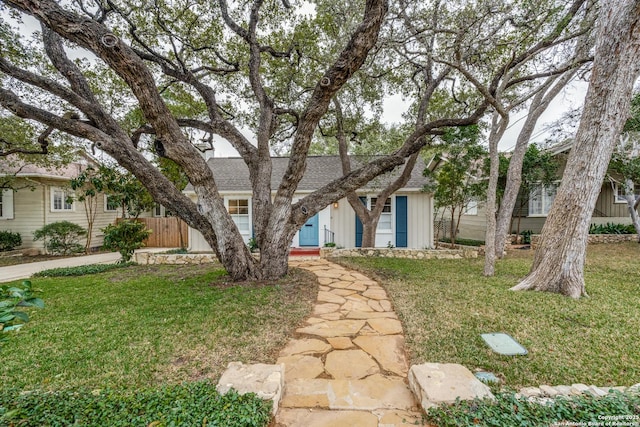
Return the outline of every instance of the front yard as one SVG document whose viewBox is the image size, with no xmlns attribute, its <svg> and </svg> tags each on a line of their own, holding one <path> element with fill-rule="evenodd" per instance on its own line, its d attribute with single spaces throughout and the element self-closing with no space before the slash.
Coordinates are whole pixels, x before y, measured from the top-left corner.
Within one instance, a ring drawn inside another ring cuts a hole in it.
<svg viewBox="0 0 640 427">
<path fill-rule="evenodd" d="M 105 388 L 136 389 L 203 379 L 217 380 L 230 361 L 273 363 L 277 351 L 285 344 L 293 330 L 309 314 L 317 293 L 317 283 L 311 274 L 294 269 L 289 277 L 277 283 L 229 283 L 223 271 L 213 267 L 191 266 L 135 266 L 100 274 L 66 278 L 32 278 L 34 288 L 39 288 L 47 307 L 31 311 L 31 321 L 18 333 L 13 335 L 1 352 L 0 384 L 4 387 L 16 387 L 21 390 L 59 390 L 79 387 L 93 389 Z"/>
<path fill-rule="evenodd" d="M 638 347 L 640 324 L 640 246 L 636 243 L 610 245 L 593 245 L 589 249 L 586 271 L 587 291 L 591 297 L 575 301 L 558 295 L 535 292 L 514 292 L 507 290 L 528 272 L 532 258 L 532 251 L 515 251 L 498 264 L 496 278 L 482 277 L 482 259 L 413 261 L 399 259 L 363 258 L 343 259 L 342 263 L 379 279 L 384 285 L 404 326 L 412 365 L 427 362 L 460 363 L 472 370 L 479 369 L 493 372 L 503 379 L 506 385 L 513 387 L 582 383 L 602 386 L 631 385 L 640 383 L 640 354 Z M 492 351 L 481 338 L 480 333 L 506 332 L 530 351 L 527 356 L 502 356 Z"/>
</svg>

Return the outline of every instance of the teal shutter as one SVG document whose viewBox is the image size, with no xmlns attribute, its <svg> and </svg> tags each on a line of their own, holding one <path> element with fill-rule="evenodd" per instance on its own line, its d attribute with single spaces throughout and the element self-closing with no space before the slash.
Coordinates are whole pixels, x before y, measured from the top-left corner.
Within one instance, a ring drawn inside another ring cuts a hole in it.
<svg viewBox="0 0 640 427">
<path fill-rule="evenodd" d="M 408 247 L 408 231 L 407 208 L 407 196 L 396 196 L 395 201 L 396 199 L 396 235 L 395 239 L 396 243 L 395 247 Z"/>
<path fill-rule="evenodd" d="M 355 246 L 358 247 L 362 247 L 363 229 L 363 225 L 354 211 L 355 218 L 356 224 L 355 222 L 356 232 L 355 238 L 356 242 Z M 367 203 L 367 198 L 365 197 L 359 197 L 359 198 L 365 207 Z"/>
</svg>

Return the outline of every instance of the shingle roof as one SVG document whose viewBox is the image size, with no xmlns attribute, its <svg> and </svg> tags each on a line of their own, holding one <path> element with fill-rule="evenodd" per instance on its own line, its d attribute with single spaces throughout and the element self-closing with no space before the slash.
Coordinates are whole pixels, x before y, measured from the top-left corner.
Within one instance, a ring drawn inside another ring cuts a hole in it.
<svg viewBox="0 0 640 427">
<path fill-rule="evenodd" d="M 211 158 L 208 163 L 214 174 L 219 191 L 251 191 L 248 169 L 244 161 L 240 158 Z M 307 161 L 307 167 L 304 175 L 298 187 L 298 191 L 313 191 L 342 176 L 342 170 L 339 156 L 308 156 Z M 420 157 L 415 167 L 409 181 L 403 188 L 414 190 L 422 189 L 428 180 L 422 174 L 425 167 L 424 162 Z M 285 157 L 273 157 L 272 162 L 273 171 L 271 185 L 272 189 L 277 189 L 288 164 L 289 158 Z M 396 170 L 375 179 L 362 188 L 366 189 L 379 189 L 397 177 L 401 173 L 401 168 L 396 168 Z M 352 168 L 356 168 L 358 161 L 352 156 Z M 186 190 L 194 190 L 189 185 Z"/>
</svg>

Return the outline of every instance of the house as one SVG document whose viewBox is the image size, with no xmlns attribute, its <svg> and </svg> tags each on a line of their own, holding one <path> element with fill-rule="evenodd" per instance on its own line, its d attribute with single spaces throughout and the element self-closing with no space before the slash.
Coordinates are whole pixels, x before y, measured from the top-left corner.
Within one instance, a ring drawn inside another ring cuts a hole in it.
<svg viewBox="0 0 640 427">
<path fill-rule="evenodd" d="M 76 200 L 69 202 L 69 196 L 73 195 L 68 183 L 90 165 L 96 163 L 88 154 L 82 153 L 76 161 L 54 169 L 29 164 L 11 165 L 6 161 L 0 164 L 0 177 L 15 176 L 12 186 L 14 189 L 0 189 L 0 230 L 20 233 L 22 240 L 21 249 L 35 248 L 41 251 L 44 249 L 43 241 L 33 241 L 33 232 L 50 223 L 66 220 L 87 228 L 87 221 L 84 204 Z M 97 198 L 97 213 L 93 229 L 91 247 L 100 247 L 104 241 L 100 229 L 114 222 L 119 215 L 118 206 L 113 206 L 107 199 L 106 195 Z"/>
<path fill-rule="evenodd" d="M 378 248 L 390 246 L 414 248 L 431 248 L 433 244 L 433 199 L 431 194 L 421 191 L 427 179 L 423 175 L 424 163 L 421 159 L 414 169 L 410 179 L 406 185 L 385 201 L 385 207 L 378 225 L 375 244 Z M 308 221 L 295 236 L 292 243 L 292 247 L 321 247 L 328 243 L 334 243 L 340 247 L 359 247 L 362 239 L 362 225 L 345 198 L 323 209 Z M 225 204 L 247 243 L 252 236 L 252 217 L 251 188 L 247 166 L 241 158 L 209 158 L 208 163 L 214 174 L 220 194 L 224 196 Z M 343 176 L 340 158 L 336 156 L 310 156 L 307 160 L 307 166 L 305 174 L 298 187 L 294 202 L 299 199 L 334 180 Z M 377 203 L 376 194 L 381 187 L 400 173 L 395 171 L 374 180 L 358 191 L 362 201 L 368 205 Z M 289 161 L 287 157 L 274 157 L 272 161 L 273 169 L 271 186 L 275 193 Z M 189 229 L 189 250 L 194 251 L 211 251 L 210 247 L 198 231 Z M 191 186 L 186 188 L 186 192 L 195 202 L 196 196 Z M 355 168 L 358 160 L 352 158 L 352 162 Z"/>
<path fill-rule="evenodd" d="M 519 194 L 512 216 L 511 234 L 528 230 L 535 234 L 540 233 L 553 202 L 560 183 L 560 179 L 548 186 L 539 186 L 528 194 Z M 591 224 L 598 224 L 613 223 L 626 224 L 631 224 L 626 201 L 623 196 L 624 189 L 618 184 L 614 178 L 608 177 L 603 183 L 592 215 Z M 458 231 L 458 238 L 481 240 L 485 239 L 486 226 L 485 211 L 481 202 L 468 206 L 461 219 Z M 572 144 L 572 140 L 547 148 L 559 161 L 559 175 L 562 176 Z"/>
</svg>

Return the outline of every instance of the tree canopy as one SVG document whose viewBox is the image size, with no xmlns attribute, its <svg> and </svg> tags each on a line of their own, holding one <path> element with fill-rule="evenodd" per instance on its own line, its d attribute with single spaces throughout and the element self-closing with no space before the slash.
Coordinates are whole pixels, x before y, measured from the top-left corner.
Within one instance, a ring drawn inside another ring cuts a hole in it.
<svg viewBox="0 0 640 427">
<path fill-rule="evenodd" d="M 36 134 L 69 135 L 105 152 L 136 176 L 156 199 L 202 233 L 234 279 L 279 277 L 287 272 L 287 251 L 296 232 L 311 216 L 380 175 L 393 170 L 451 128 L 476 124 L 488 109 L 503 115 L 503 100 L 516 98 L 543 78 L 575 65 L 564 65 L 557 54 L 572 47 L 580 31 L 587 0 L 559 1 L 439 1 L 418 2 L 370 0 L 338 4 L 334 1 L 253 0 L 248 2 L 200 1 L 81 0 L 65 3 L 53 1 L 1 0 L 4 17 L 0 25 L 0 107 L 37 127 Z M 393 94 L 402 95 L 409 105 L 394 144 L 383 144 L 378 157 L 294 202 L 294 195 L 305 171 L 307 155 L 326 129 L 335 128 L 337 100 L 351 131 L 372 141 L 389 130 L 378 125 L 383 99 Z M 194 145 L 215 144 L 216 137 L 227 140 L 243 159 L 250 174 L 253 228 L 261 259 L 253 259 L 226 208 L 212 172 Z M 191 201 L 157 166 L 144 149 L 175 162 L 188 178 L 197 198 Z M 283 179 L 271 189 L 271 154 L 284 152 L 290 157 Z M 20 36 L 27 15 L 37 20 L 42 30 L 28 36 Z"/>
</svg>

